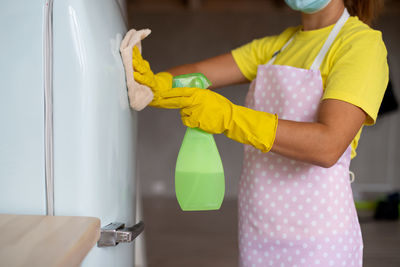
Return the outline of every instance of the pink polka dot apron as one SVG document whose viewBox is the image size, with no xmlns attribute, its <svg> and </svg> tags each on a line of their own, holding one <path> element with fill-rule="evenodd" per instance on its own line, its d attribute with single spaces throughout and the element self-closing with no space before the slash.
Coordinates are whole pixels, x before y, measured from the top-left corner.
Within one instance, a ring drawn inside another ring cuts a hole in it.
<svg viewBox="0 0 400 267">
<path fill-rule="evenodd" d="M 330 168 L 324 168 L 290 159 L 272 152 L 264 153 L 246 144 L 245 148 L 243 169 L 239 190 L 239 233 L 240 267 L 267 266 L 324 266 L 362 266 L 362 255 L 363 245 L 360 227 L 355 209 L 349 177 L 351 147 L 348 148 L 335 165 Z M 256 79 L 252 82 L 246 100 L 246 106 L 253 109 L 277 114 L 282 119 L 304 122 L 315 122 L 318 107 L 323 93 L 323 87 L 319 67 L 336 36 L 349 17 L 346 9 L 342 16 L 333 29 L 311 68 L 303 69 L 286 66 L 273 65 L 276 55 L 265 65 L 259 65 Z M 282 52 L 293 38 L 279 51 Z"/>
</svg>

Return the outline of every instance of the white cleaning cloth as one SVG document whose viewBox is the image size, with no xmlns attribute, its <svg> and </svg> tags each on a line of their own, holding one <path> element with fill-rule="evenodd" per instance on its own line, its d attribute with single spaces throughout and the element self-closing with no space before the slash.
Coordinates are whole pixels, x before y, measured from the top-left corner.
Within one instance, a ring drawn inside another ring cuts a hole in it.
<svg viewBox="0 0 400 267">
<path fill-rule="evenodd" d="M 146 107 L 152 100 L 154 96 L 153 93 L 149 87 L 142 85 L 138 83 L 134 80 L 132 62 L 132 50 L 135 45 L 138 46 L 139 50 L 142 51 L 141 42 L 146 37 L 151 33 L 151 29 L 145 29 L 137 31 L 134 29 L 130 29 L 127 33 L 121 43 L 120 50 L 125 71 L 128 90 L 128 94 L 131 107 L 136 110 L 139 111 Z"/>
</svg>

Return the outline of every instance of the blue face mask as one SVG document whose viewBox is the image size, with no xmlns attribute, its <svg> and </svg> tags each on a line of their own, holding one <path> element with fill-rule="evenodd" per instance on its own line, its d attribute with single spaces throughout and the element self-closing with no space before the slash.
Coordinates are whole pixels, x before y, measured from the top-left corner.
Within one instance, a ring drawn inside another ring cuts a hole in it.
<svg viewBox="0 0 400 267">
<path fill-rule="evenodd" d="M 311 14 L 319 11 L 326 7 L 331 1 L 332 0 L 285 0 L 286 4 L 291 8 L 294 10 L 301 11 L 301 12 Z"/>
</svg>

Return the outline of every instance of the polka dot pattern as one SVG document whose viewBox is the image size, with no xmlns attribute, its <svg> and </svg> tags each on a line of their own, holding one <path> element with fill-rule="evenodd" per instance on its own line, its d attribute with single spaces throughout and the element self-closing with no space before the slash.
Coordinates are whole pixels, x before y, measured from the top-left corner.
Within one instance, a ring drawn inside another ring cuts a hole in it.
<svg viewBox="0 0 400 267">
<path fill-rule="evenodd" d="M 243 170 L 239 190 L 239 232 L 240 266 L 345 266 L 362 266 L 362 258 L 363 246 L 361 232 L 354 204 L 349 178 L 349 168 L 351 150 L 350 146 L 336 164 L 330 168 L 324 168 L 289 159 L 271 152 L 265 154 L 250 146 L 245 146 Z M 279 114 L 279 118 L 297 121 L 308 122 L 314 121 L 322 94 L 322 79 L 319 71 L 299 69 L 287 66 L 259 66 L 257 77 L 250 87 L 246 100 L 246 105 L 253 109 Z"/>
<path fill-rule="evenodd" d="M 314 121 L 318 105 L 322 96 L 322 91 L 321 87 L 322 81 L 321 76 L 319 71 L 295 68 L 290 66 L 278 66 L 280 69 L 269 66 L 260 66 L 255 83 L 258 85 L 251 86 L 246 101 L 246 106 L 270 113 L 276 113 L 282 119 L 297 121 L 309 122 Z"/>
</svg>

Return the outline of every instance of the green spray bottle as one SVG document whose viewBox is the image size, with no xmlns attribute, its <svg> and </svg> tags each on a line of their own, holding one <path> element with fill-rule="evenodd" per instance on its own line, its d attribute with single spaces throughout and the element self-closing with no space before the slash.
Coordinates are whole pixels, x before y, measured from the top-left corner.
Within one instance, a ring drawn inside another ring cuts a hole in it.
<svg viewBox="0 0 400 267">
<path fill-rule="evenodd" d="M 223 166 L 213 135 L 205 132 L 197 128 L 189 128 L 188 126 L 177 159 L 175 173 L 175 189 L 178 202 L 183 211 L 218 210 L 222 203 L 225 192 L 225 180 Z M 195 87 L 205 89 L 211 85 L 210 81 L 202 74 L 198 73 L 175 76 L 173 82 L 173 87 Z"/>
</svg>

